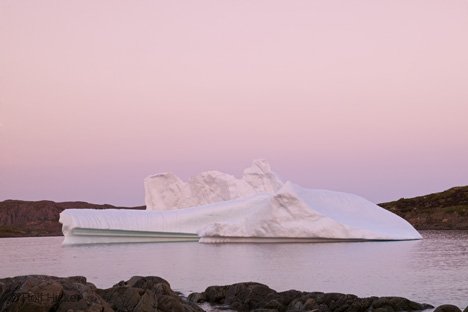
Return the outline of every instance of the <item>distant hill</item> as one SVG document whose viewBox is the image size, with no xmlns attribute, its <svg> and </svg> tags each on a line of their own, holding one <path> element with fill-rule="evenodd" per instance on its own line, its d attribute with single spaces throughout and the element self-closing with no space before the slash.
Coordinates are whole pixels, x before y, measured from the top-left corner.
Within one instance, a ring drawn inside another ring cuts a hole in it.
<svg viewBox="0 0 468 312">
<path fill-rule="evenodd" d="M 145 206 L 135 207 L 117 207 L 110 205 L 101 205 L 84 202 L 55 202 L 46 200 L 38 201 L 4 200 L 0 204 L 0 237 L 46 236 L 55 236 L 62 235 L 61 225 L 58 221 L 59 215 L 64 209 L 73 208 L 120 209 L 145 209 Z"/>
<path fill-rule="evenodd" d="M 396 201 L 378 204 L 382 207 L 402 217 L 412 224 L 417 230 L 468 230 L 468 186 L 463 186 L 459 187 L 455 187 L 445 191 L 417 197 L 413 198 L 402 198 Z"/>
</svg>

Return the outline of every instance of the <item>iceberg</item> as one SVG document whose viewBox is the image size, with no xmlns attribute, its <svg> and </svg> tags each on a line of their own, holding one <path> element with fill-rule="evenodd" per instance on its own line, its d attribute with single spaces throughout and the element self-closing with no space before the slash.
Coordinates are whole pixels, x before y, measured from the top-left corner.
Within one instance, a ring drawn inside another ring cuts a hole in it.
<svg viewBox="0 0 468 312">
<path fill-rule="evenodd" d="M 333 191 L 305 188 L 288 181 L 284 183 L 271 169 L 267 161 L 254 161 L 251 167 L 247 168 L 239 179 L 231 175 L 216 171 L 205 172 L 184 182 L 173 174 L 167 173 L 150 176 L 144 180 L 147 209 L 138 211 L 124 210 L 66 209 L 60 215 L 60 221 L 63 225 L 64 245 L 96 243 L 131 242 L 159 242 L 198 241 L 202 243 L 261 242 L 314 242 L 388 240 L 408 240 L 421 239 L 420 235 L 407 221 L 396 215 L 357 195 Z"/>
</svg>

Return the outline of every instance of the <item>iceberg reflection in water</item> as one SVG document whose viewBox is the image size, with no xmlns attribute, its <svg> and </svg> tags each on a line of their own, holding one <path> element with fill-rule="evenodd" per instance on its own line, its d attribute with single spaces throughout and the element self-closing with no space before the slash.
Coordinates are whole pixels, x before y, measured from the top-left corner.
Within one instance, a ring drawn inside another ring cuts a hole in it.
<svg viewBox="0 0 468 312">
<path fill-rule="evenodd" d="M 407 221 L 363 198 L 353 194 L 304 188 L 290 182 L 282 183 L 264 161 L 257 161 L 244 172 L 244 177 L 240 179 L 214 171 L 204 173 L 186 183 L 168 174 L 157 175 L 148 178 L 157 182 L 151 183 L 145 182 L 147 194 L 147 211 L 121 210 L 67 209 L 60 214 L 60 221 L 63 225 L 64 244 L 114 243 L 119 242 L 164 242 L 197 241 L 204 243 L 253 242 L 319 242 L 375 240 L 406 240 L 421 239 L 420 235 Z M 201 205 L 184 208 L 195 203 Z"/>
</svg>

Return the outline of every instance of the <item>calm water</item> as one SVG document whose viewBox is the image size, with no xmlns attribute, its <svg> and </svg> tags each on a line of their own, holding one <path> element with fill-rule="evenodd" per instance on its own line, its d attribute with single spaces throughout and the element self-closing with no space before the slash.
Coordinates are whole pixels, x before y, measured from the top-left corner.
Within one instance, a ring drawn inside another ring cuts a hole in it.
<svg viewBox="0 0 468 312">
<path fill-rule="evenodd" d="M 468 231 L 427 231 L 422 233 L 425 239 L 420 241 L 301 244 L 239 244 L 209 245 L 194 243 L 122 244 L 67 247 L 61 247 L 62 237 L 34 238 L 14 238 L 0 239 L 0 277 L 4 277 L 28 274 L 44 274 L 61 276 L 82 275 L 99 287 L 107 287 L 135 275 L 156 275 L 167 279 L 173 288 L 185 293 L 204 290 L 207 286 L 245 281 L 256 281 L 264 283 L 277 290 L 296 289 L 300 290 L 354 293 L 360 296 L 381 295 L 399 295 L 418 301 L 433 304 L 451 303 L 463 308 L 468 306 Z"/>
</svg>

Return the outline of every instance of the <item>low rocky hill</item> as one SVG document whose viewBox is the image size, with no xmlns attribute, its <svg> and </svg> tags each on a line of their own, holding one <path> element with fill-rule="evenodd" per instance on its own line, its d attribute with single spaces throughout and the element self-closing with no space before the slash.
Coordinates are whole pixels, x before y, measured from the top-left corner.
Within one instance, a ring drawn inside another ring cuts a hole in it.
<svg viewBox="0 0 468 312">
<path fill-rule="evenodd" d="M 101 205 L 84 202 L 55 202 L 46 200 L 38 201 L 4 200 L 0 204 L 0 237 L 42 236 L 55 236 L 62 235 L 61 224 L 58 222 L 60 213 L 65 209 L 74 208 L 118 209 L 145 209 L 145 206 L 137 207 L 117 207 L 110 205 Z"/>
<path fill-rule="evenodd" d="M 468 230 L 468 186 L 455 187 L 445 191 L 417 197 L 413 198 L 402 198 L 396 201 L 379 204 L 381 206 L 402 217 L 412 224 L 417 230 Z"/>
</svg>

